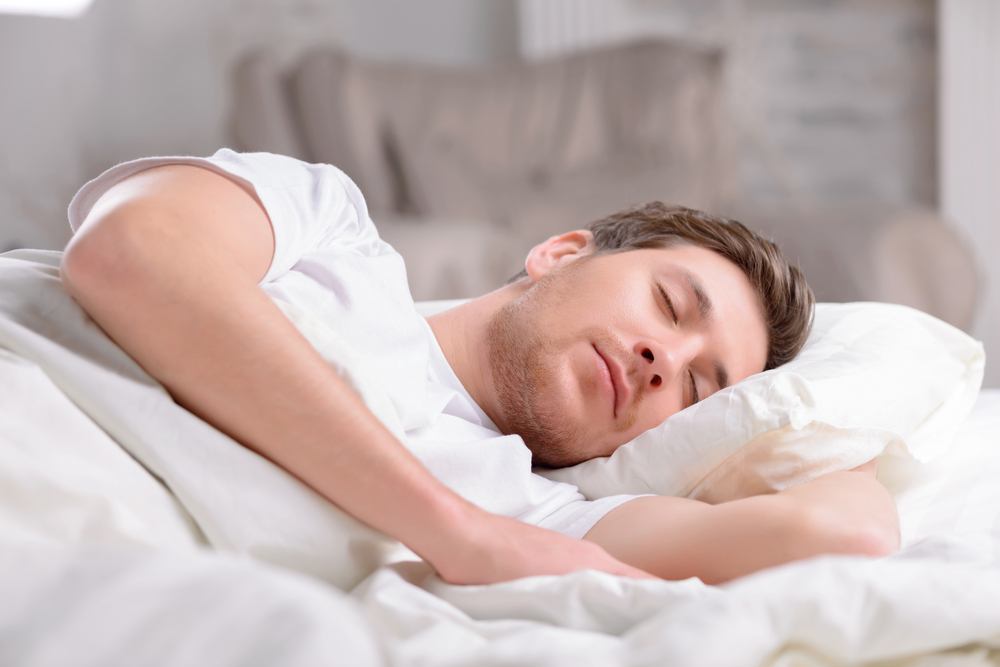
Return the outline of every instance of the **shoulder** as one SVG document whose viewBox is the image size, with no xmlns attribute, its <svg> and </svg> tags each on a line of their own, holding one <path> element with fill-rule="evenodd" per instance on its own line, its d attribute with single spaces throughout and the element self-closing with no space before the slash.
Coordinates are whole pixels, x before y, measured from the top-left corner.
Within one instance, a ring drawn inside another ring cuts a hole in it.
<svg viewBox="0 0 1000 667">
<path fill-rule="evenodd" d="M 78 229 L 99 199 L 114 186 L 142 172 L 173 166 L 200 167 L 205 171 L 194 173 L 192 179 L 212 180 L 205 172 L 213 172 L 238 184 L 261 203 L 265 198 L 275 203 L 279 200 L 295 200 L 304 205 L 347 203 L 368 213 L 363 196 L 351 179 L 339 169 L 332 165 L 307 163 L 287 156 L 265 153 L 240 153 L 224 148 L 209 157 L 183 156 L 165 156 L 142 158 L 121 163 L 107 170 L 84 185 L 75 195 L 69 206 L 69 221 L 74 230 Z M 261 195 L 267 191 L 267 198 Z"/>
</svg>

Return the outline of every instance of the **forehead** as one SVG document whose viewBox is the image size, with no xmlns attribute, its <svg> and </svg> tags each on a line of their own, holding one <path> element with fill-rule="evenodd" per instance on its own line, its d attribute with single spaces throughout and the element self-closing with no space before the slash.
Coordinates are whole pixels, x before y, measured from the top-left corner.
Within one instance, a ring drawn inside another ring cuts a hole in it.
<svg viewBox="0 0 1000 667">
<path fill-rule="evenodd" d="M 641 263 L 657 276 L 667 276 L 680 279 L 697 294 L 711 300 L 716 296 L 728 296 L 737 301 L 748 302 L 763 323 L 763 310 L 760 304 L 760 298 L 743 269 L 734 262 L 716 251 L 689 243 L 684 242 L 664 247 L 633 250 L 642 259 Z M 725 294 L 717 294 L 720 290 Z"/>
<path fill-rule="evenodd" d="M 714 271 L 722 271 L 734 278 L 739 277 L 746 281 L 746 286 L 753 289 L 744 271 L 734 262 L 716 251 L 681 240 L 676 242 L 656 247 L 623 249 L 608 254 L 631 255 L 633 260 L 641 258 L 643 264 L 654 265 L 662 269 L 673 264 L 693 270 L 697 270 L 710 273 Z"/>
</svg>

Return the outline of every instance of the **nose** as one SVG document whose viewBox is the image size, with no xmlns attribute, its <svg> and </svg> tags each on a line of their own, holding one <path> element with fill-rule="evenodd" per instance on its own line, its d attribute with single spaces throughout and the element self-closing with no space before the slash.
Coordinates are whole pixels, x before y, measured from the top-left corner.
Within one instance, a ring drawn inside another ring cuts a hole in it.
<svg viewBox="0 0 1000 667">
<path fill-rule="evenodd" d="M 654 392 L 673 386 L 679 375 L 686 369 L 697 354 L 699 343 L 696 337 L 686 336 L 679 336 L 668 341 L 662 342 L 651 339 L 641 340 L 636 343 L 634 350 L 640 360 L 640 377 L 647 392 Z"/>
</svg>

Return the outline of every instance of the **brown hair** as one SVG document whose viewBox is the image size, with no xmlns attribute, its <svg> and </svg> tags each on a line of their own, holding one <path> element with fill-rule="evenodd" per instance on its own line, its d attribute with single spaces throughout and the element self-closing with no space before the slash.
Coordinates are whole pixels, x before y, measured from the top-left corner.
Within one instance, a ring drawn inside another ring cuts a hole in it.
<svg viewBox="0 0 1000 667">
<path fill-rule="evenodd" d="M 791 265 L 776 244 L 751 231 L 741 223 L 695 210 L 654 201 L 607 217 L 591 224 L 588 228 L 594 235 L 598 255 L 644 248 L 662 248 L 684 243 L 690 243 L 716 252 L 736 264 L 747 276 L 760 301 L 767 328 L 769 346 L 765 371 L 789 362 L 802 347 L 811 329 L 815 299 L 800 269 Z"/>
</svg>

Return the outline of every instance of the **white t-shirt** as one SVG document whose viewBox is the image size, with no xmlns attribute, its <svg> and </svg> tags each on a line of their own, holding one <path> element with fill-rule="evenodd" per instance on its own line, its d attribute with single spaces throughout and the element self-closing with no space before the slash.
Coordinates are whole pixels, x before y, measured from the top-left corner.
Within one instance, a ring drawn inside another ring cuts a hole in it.
<svg viewBox="0 0 1000 667">
<path fill-rule="evenodd" d="M 406 432 L 406 445 L 440 481 L 481 508 L 580 538 L 604 515 L 633 496 L 616 496 L 588 502 L 572 485 L 551 481 L 531 472 L 530 453 L 519 436 L 503 436 L 459 382 L 425 320 L 414 309 L 401 256 L 379 238 L 360 190 L 341 170 L 328 165 L 312 165 L 287 157 L 268 154 L 239 154 L 224 148 L 210 158 L 174 157 L 142 159 L 118 165 L 84 186 L 69 205 L 70 224 L 76 231 L 98 198 L 114 184 L 137 172 L 159 165 L 183 163 L 205 167 L 228 177 L 257 194 L 272 223 L 275 241 L 274 258 L 260 286 L 271 296 L 301 308 L 336 332 L 364 361 L 391 400 Z"/>
</svg>

